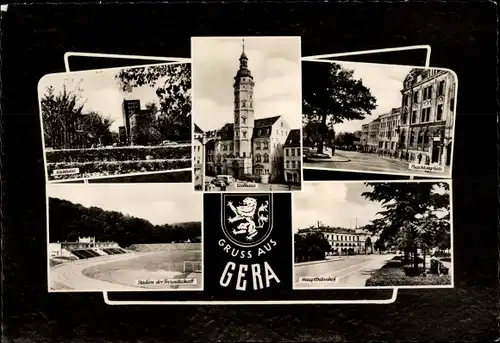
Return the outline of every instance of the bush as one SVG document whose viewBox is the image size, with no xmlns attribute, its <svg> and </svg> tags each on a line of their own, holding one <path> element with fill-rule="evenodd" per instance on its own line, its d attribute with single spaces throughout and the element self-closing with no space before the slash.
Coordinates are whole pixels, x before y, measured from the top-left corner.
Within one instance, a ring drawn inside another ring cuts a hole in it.
<svg viewBox="0 0 500 343">
<path fill-rule="evenodd" d="M 181 146 L 166 146 L 144 147 L 120 147 L 106 148 L 84 149 L 72 149 L 64 150 L 46 151 L 47 163 L 76 162 L 91 162 L 98 161 L 102 162 L 117 161 L 161 160 L 162 159 L 178 159 L 191 158 L 191 145 L 185 145 Z"/>
<path fill-rule="evenodd" d="M 374 273 L 366 282 L 365 286 L 408 286 L 431 285 L 451 285 L 451 280 L 450 275 L 441 275 L 427 274 L 427 276 L 407 276 L 404 269 L 399 261 L 391 261 L 379 270 Z M 419 272 L 423 272 L 423 268 L 419 268 Z"/>
<path fill-rule="evenodd" d="M 99 176 L 104 176 L 121 175 L 133 173 L 159 171 L 171 170 L 187 168 L 191 168 L 191 159 L 184 159 L 180 160 L 157 160 L 135 161 L 94 162 L 50 163 L 48 163 L 47 168 L 49 180 L 58 180 L 80 178 L 89 178 Z M 68 169 L 71 168 L 79 168 L 79 174 L 65 175 L 52 175 L 54 170 L 59 169 Z"/>
</svg>

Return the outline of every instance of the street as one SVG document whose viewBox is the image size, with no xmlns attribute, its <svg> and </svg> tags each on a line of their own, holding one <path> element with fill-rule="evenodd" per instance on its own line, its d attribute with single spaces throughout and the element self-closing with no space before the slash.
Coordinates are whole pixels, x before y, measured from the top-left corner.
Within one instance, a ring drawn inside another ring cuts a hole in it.
<svg viewBox="0 0 500 343">
<path fill-rule="evenodd" d="M 233 184 L 227 186 L 225 191 L 236 192 L 251 191 L 259 192 L 280 191 L 294 191 L 301 190 L 301 187 L 297 185 L 292 185 L 290 190 L 289 185 L 283 184 L 272 184 L 254 183 L 250 185 L 252 186 L 246 187 L 237 187 L 238 182 L 243 183 L 245 182 L 239 180 L 235 180 Z M 205 182 L 211 182 L 215 177 L 205 176 Z M 215 191 L 221 191 L 221 187 L 215 186 Z"/>
<path fill-rule="evenodd" d="M 417 175 L 428 176 L 439 175 L 441 176 L 449 174 L 449 167 L 445 167 L 444 172 L 428 172 L 416 170 L 409 170 L 409 161 L 402 161 L 397 158 L 383 157 L 379 156 L 375 153 L 364 153 L 353 151 L 335 150 L 335 156 L 342 157 L 351 160 L 347 162 L 326 161 L 316 162 L 304 162 L 304 168 L 317 168 L 338 169 L 354 171 L 391 172 L 404 173 L 410 175 Z M 326 153 L 331 154 L 329 149 Z"/>
<path fill-rule="evenodd" d="M 320 262 L 310 262 L 295 264 L 294 271 L 295 283 L 294 288 L 322 288 L 355 287 L 364 287 L 367 279 L 376 271 L 397 255 L 391 254 L 382 255 L 376 254 L 371 255 L 340 256 L 339 258 Z M 312 278 L 309 280 L 301 280 L 301 278 Z"/>
</svg>

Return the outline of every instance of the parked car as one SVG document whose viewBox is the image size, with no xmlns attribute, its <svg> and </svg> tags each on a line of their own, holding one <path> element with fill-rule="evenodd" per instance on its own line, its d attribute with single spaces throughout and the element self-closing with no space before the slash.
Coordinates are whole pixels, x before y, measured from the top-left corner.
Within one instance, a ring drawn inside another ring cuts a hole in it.
<svg viewBox="0 0 500 343">
<path fill-rule="evenodd" d="M 234 181 L 235 181 L 233 177 L 229 175 L 218 175 L 215 180 L 222 181 L 227 185 L 230 185 L 234 183 Z"/>
</svg>

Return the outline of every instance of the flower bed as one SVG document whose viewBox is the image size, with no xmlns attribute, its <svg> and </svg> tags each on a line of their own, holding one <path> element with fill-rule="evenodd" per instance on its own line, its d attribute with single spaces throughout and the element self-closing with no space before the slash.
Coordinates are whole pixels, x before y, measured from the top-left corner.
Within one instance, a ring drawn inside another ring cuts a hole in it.
<svg viewBox="0 0 500 343">
<path fill-rule="evenodd" d="M 187 159 L 154 160 L 132 161 L 93 162 L 76 162 L 48 163 L 47 167 L 49 178 L 49 180 L 58 180 L 82 178 L 89 178 L 101 176 L 107 176 L 120 175 L 134 173 L 148 172 L 170 170 L 182 169 L 191 167 L 191 158 Z M 79 174 L 57 175 L 53 175 L 53 171 L 57 169 L 70 169 L 73 168 L 79 168 Z"/>
<path fill-rule="evenodd" d="M 191 157 L 191 145 L 171 146 L 141 147 L 121 147 L 105 148 L 83 149 L 55 150 L 46 152 L 47 163 L 76 162 L 88 162 L 101 161 L 105 162 L 114 161 L 131 161 L 154 160 L 182 159 Z"/>
<path fill-rule="evenodd" d="M 432 285 L 451 285 L 451 280 L 450 275 L 442 275 L 428 274 L 425 276 L 407 276 L 401 262 L 402 261 L 392 260 L 379 270 L 374 273 L 366 282 L 366 286 L 409 286 Z"/>
</svg>

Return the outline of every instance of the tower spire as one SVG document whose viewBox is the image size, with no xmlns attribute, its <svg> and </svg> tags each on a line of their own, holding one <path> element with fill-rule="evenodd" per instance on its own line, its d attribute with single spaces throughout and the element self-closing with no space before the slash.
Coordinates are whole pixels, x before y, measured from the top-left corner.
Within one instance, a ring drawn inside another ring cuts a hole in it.
<svg viewBox="0 0 500 343">
<path fill-rule="evenodd" d="M 242 40 L 242 50 L 244 54 L 245 46 L 244 37 Z"/>
</svg>

